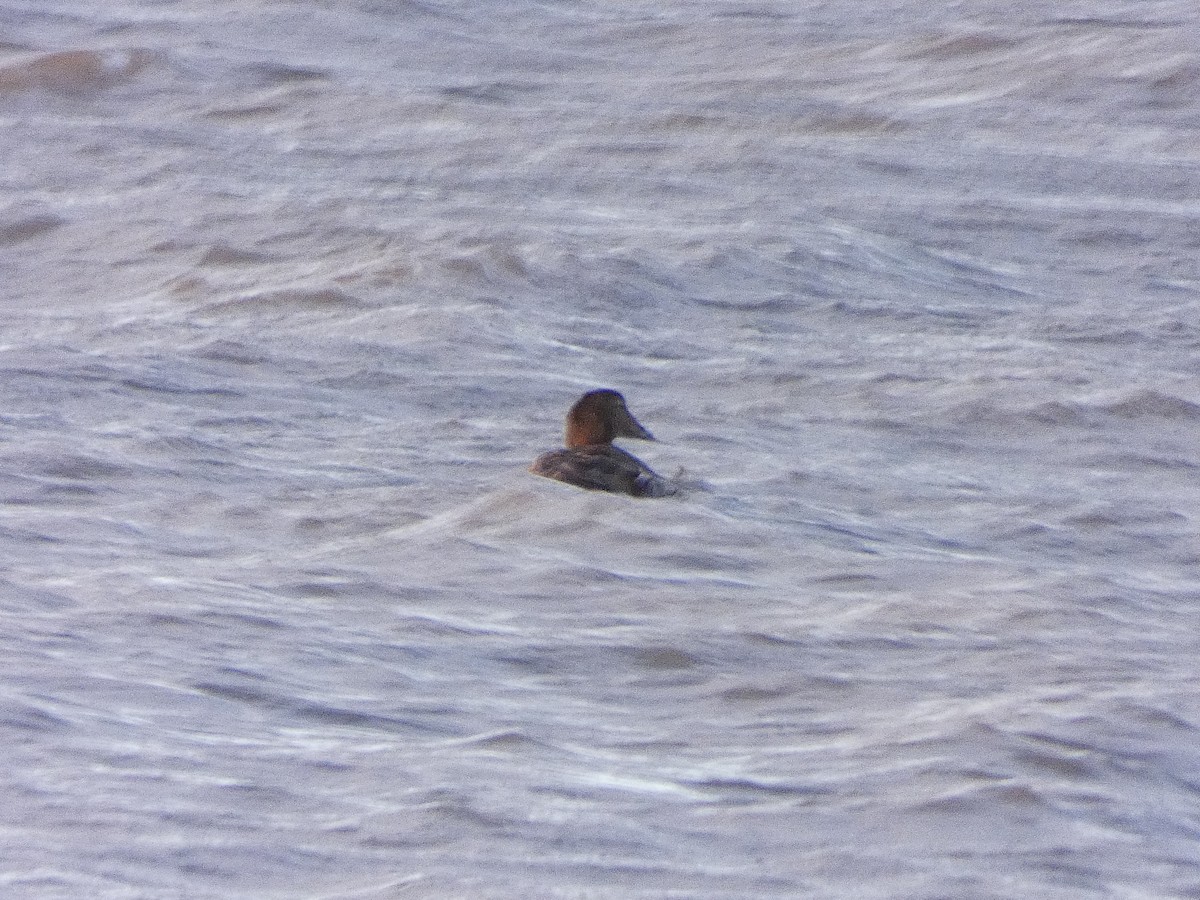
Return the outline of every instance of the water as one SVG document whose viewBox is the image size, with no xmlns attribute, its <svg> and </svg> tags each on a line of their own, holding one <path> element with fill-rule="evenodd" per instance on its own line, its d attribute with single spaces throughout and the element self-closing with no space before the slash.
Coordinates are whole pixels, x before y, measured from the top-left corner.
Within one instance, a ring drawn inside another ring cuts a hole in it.
<svg viewBox="0 0 1200 900">
<path fill-rule="evenodd" d="M 1197 484 L 1199 423 L 1200 16 L 1185 2 L 823 5 L 776 3 L 88 3 L 0 2 L 0 273 L 0 714 L 4 751 L 0 884 L 6 897 L 913 897 L 1200 897 Z M 580 392 L 617 387 L 660 443 L 629 447 L 686 490 L 656 502 L 592 494 L 527 475 L 525 465 L 560 441 L 562 415 Z"/>
</svg>

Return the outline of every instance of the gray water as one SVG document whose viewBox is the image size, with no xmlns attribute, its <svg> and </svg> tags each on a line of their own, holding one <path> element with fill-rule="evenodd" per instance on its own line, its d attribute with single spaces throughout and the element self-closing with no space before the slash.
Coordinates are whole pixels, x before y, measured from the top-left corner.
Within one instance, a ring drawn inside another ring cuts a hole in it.
<svg viewBox="0 0 1200 900">
<path fill-rule="evenodd" d="M 0 1 L 0 614 L 0 891 L 5 897 L 260 898 L 1048 898 L 1200 896 L 1200 458 L 1200 13 L 1191 2 L 854 3 L 721 2 L 26 2 Z M 661 501 L 589 493 L 527 474 L 530 460 L 560 443 L 563 414 L 580 392 L 615 387 L 660 442 L 627 447 L 683 488 Z"/>
</svg>

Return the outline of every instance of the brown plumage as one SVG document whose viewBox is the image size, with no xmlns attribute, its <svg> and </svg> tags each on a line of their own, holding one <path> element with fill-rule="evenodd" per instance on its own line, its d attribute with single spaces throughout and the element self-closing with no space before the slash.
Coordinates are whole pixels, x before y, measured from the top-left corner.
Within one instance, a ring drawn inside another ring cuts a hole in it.
<svg viewBox="0 0 1200 900">
<path fill-rule="evenodd" d="M 630 413 L 621 394 L 608 388 L 585 393 L 572 407 L 566 420 L 566 448 L 545 453 L 538 457 L 529 469 L 533 473 L 587 489 L 623 493 L 641 497 L 660 497 L 675 493 L 674 487 L 633 455 L 612 445 L 613 439 L 620 436 L 654 441 L 653 436 Z"/>
</svg>

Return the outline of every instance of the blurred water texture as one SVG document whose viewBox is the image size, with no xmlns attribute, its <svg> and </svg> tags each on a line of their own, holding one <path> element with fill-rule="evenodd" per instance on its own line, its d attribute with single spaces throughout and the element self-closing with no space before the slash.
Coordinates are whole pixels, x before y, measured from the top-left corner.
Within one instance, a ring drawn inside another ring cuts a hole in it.
<svg viewBox="0 0 1200 900">
<path fill-rule="evenodd" d="M 0 637 L 0 727 L 5 746 L 0 881 L 5 897 L 1198 897 L 1197 489 L 1200 191 L 1200 13 L 1183 1 L 857 6 L 776 2 L 584 3 L 24 3 L 0 6 Z M 617 387 L 660 442 L 634 449 L 686 490 L 655 502 L 581 492 L 525 473 L 536 453 L 557 445 L 569 403 L 592 386 Z"/>
</svg>

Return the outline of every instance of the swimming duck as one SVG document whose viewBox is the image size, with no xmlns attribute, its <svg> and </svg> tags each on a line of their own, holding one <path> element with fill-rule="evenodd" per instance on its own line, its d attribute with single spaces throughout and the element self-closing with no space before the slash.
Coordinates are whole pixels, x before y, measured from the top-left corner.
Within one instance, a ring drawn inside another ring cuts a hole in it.
<svg viewBox="0 0 1200 900">
<path fill-rule="evenodd" d="M 547 452 L 539 456 L 530 467 L 531 473 L 565 482 L 586 489 L 608 491 L 642 497 L 660 497 L 675 493 L 674 487 L 637 458 L 612 444 L 614 437 L 627 437 L 653 441 L 654 437 L 631 414 L 622 395 L 611 388 L 587 392 L 571 407 L 566 419 L 566 448 Z"/>
</svg>

